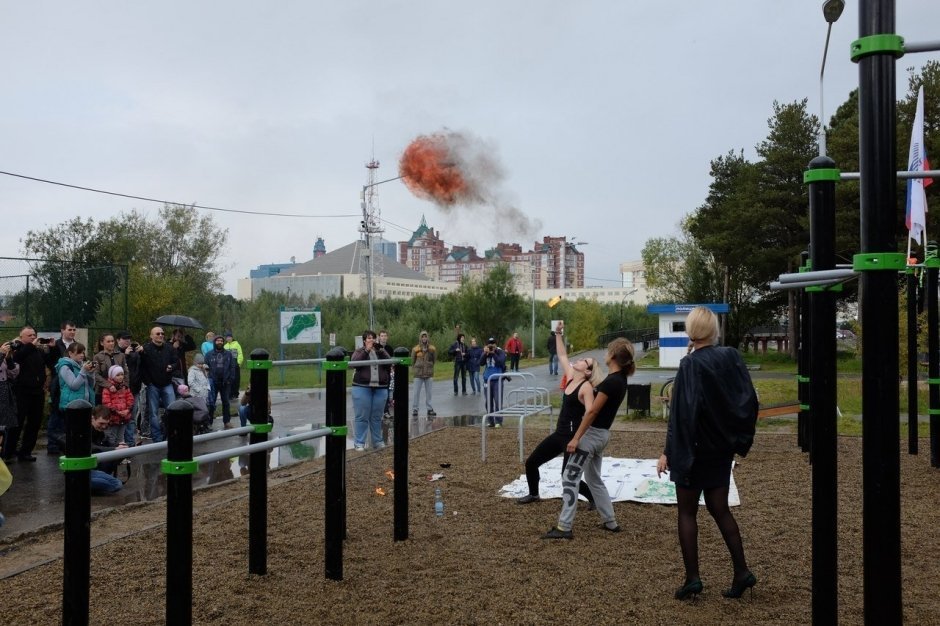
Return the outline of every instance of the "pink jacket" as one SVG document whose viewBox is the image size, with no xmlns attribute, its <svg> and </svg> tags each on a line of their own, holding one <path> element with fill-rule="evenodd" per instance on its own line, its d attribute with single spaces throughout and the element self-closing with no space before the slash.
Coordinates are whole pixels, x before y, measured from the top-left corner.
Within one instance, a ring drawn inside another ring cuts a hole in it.
<svg viewBox="0 0 940 626">
<path fill-rule="evenodd" d="M 128 387 L 122 384 L 112 393 L 109 387 L 105 387 L 102 392 L 102 403 L 111 410 L 110 424 L 115 425 L 127 424 L 131 419 L 130 410 L 134 403 L 134 396 Z M 118 411 L 127 413 L 125 416 L 120 415 Z M 114 381 L 109 381 L 113 384 Z"/>
</svg>

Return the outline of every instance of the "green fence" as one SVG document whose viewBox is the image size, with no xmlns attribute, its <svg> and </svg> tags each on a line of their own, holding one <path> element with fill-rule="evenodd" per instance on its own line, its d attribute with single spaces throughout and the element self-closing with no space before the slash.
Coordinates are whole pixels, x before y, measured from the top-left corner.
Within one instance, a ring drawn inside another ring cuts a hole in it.
<svg viewBox="0 0 940 626">
<path fill-rule="evenodd" d="M 124 264 L 101 264 L 44 259 L 0 257 L 0 328 L 17 329 L 28 324 L 42 331 L 57 331 L 63 319 L 73 321 L 77 326 L 96 331 L 121 329 L 127 327 L 128 295 L 128 266 Z"/>
</svg>

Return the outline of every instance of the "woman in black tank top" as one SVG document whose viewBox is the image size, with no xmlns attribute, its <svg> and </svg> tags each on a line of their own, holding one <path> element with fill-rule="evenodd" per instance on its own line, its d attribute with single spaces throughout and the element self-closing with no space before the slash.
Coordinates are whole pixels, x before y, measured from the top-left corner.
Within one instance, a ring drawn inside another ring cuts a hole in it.
<svg viewBox="0 0 940 626">
<path fill-rule="evenodd" d="M 560 412 L 555 431 L 538 444 L 526 460 L 525 465 L 529 494 L 516 500 L 517 504 L 526 504 L 540 501 L 538 485 L 540 477 L 539 467 L 560 454 L 564 455 L 562 469 L 562 473 L 569 457 L 566 446 L 578 429 L 585 411 L 590 408 L 594 398 L 594 385 L 604 378 L 601 369 L 592 357 L 569 362 L 567 356 L 562 332 L 555 335 L 559 365 L 569 381 L 565 388 Z M 579 485 L 579 493 L 593 503 L 593 498 L 586 484 L 582 481 Z"/>
</svg>

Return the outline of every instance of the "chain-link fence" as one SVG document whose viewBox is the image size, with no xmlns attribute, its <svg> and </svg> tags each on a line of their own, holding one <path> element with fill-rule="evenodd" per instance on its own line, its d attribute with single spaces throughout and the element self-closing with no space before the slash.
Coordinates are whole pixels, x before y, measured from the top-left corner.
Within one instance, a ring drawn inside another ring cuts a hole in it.
<svg viewBox="0 0 940 626">
<path fill-rule="evenodd" d="M 61 321 L 68 320 L 91 331 L 113 330 L 127 327 L 128 266 L 123 264 L 99 264 L 59 260 L 0 257 L 0 328 L 17 329 L 28 324 L 41 331 L 59 331 Z"/>
</svg>

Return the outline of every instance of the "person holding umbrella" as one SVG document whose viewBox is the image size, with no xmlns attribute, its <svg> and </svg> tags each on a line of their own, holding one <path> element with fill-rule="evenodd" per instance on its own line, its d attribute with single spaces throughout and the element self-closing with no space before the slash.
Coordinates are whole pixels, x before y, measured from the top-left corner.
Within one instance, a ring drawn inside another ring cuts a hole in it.
<svg viewBox="0 0 940 626">
<path fill-rule="evenodd" d="M 185 384 L 187 381 L 187 376 L 186 353 L 196 349 L 196 345 L 192 336 L 188 334 L 181 328 L 176 328 L 172 335 L 171 344 L 176 351 L 177 355 L 177 361 L 174 367 L 174 377 L 181 379 Z"/>
<path fill-rule="evenodd" d="M 167 327 L 171 326 L 176 327 L 171 336 L 167 336 L 167 342 L 177 352 L 178 360 L 174 364 L 173 376 L 185 383 L 187 372 L 186 357 L 185 353 L 196 349 L 196 345 L 191 335 L 187 334 L 184 329 L 203 329 L 204 325 L 193 317 L 182 315 L 169 314 L 160 316 L 155 320 L 155 324 Z"/>
</svg>

